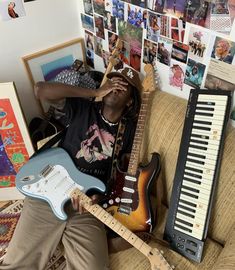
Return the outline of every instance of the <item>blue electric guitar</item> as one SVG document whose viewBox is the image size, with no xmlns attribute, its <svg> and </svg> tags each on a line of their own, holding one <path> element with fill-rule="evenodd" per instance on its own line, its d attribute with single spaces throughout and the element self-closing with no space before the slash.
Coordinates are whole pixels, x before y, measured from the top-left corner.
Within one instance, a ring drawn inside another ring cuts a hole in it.
<svg viewBox="0 0 235 270">
<path fill-rule="evenodd" d="M 153 248 L 146 243 L 117 220 L 100 206 L 96 204 L 92 205 L 91 199 L 85 194 L 88 190 L 94 189 L 100 192 L 105 192 L 105 185 L 99 180 L 93 177 L 80 172 L 75 166 L 67 152 L 61 148 L 50 148 L 52 149 L 46 150 L 32 158 L 21 168 L 16 177 L 16 187 L 25 195 L 47 201 L 51 207 L 55 215 L 62 220 L 66 220 L 67 216 L 64 210 L 64 204 L 73 197 L 79 197 L 80 202 L 84 208 L 102 222 L 113 230 L 137 249 L 149 259 L 152 270 L 171 270 L 173 269 L 168 263 L 157 248 Z"/>
<path fill-rule="evenodd" d="M 77 169 L 67 152 L 61 148 L 51 148 L 39 154 L 32 158 L 21 168 L 16 176 L 16 186 L 24 195 L 44 200 L 49 203 L 55 215 L 62 220 L 66 220 L 67 216 L 64 210 L 64 204 L 71 199 L 70 193 L 77 188 L 85 193 L 89 190 L 96 190 L 99 192 L 103 193 L 106 188 L 102 181 L 101 181 L 96 178 L 81 172 Z"/>
</svg>

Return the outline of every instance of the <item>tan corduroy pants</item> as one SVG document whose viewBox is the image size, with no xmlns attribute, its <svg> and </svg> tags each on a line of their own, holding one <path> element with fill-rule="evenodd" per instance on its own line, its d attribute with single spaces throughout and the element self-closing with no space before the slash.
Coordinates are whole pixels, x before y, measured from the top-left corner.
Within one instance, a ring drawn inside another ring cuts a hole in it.
<svg viewBox="0 0 235 270">
<path fill-rule="evenodd" d="M 12 239 L 9 245 L 8 250 L 3 262 L 0 266 L 0 270 L 44 270 L 49 260 L 52 256 L 59 242 L 62 241 L 65 250 L 66 264 L 66 269 L 71 270 L 105 270 L 109 269 L 108 264 L 108 252 L 106 234 L 103 224 L 90 214 L 86 213 L 80 215 L 72 210 L 72 207 L 66 207 L 66 211 L 69 215 L 68 221 L 62 221 L 56 218 L 49 205 L 45 202 L 34 199 L 26 198 L 23 209 Z"/>
</svg>

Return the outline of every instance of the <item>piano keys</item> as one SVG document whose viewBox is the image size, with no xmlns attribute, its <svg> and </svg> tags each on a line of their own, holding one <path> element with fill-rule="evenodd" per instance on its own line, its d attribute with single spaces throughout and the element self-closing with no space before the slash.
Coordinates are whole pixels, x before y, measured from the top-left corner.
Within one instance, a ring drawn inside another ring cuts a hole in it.
<svg viewBox="0 0 235 270">
<path fill-rule="evenodd" d="M 186 257 L 197 262 L 201 262 L 202 258 L 204 242 L 206 240 L 210 216 L 217 180 L 218 180 L 226 127 L 229 117 L 231 108 L 232 92 L 228 91 L 197 89 L 192 89 L 189 96 L 183 131 L 180 146 L 173 185 L 168 215 L 164 233 L 164 239 L 170 243 L 171 248 Z"/>
</svg>

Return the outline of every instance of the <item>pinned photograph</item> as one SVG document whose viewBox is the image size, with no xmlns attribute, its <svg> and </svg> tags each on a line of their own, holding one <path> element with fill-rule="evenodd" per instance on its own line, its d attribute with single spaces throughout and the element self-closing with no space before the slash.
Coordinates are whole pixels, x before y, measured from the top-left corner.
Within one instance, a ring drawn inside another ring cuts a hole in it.
<svg viewBox="0 0 235 270">
<path fill-rule="evenodd" d="M 211 59 L 211 60 L 208 67 L 208 71 L 205 82 L 205 87 L 209 89 L 220 90 L 227 90 L 234 91 L 235 89 L 235 75 L 234 77 L 235 71 L 235 67 L 234 65 L 230 65 L 224 62 L 216 60 L 217 59 Z"/>
<path fill-rule="evenodd" d="M 86 49 L 86 61 L 87 65 L 88 65 L 93 68 L 94 68 L 94 52 L 92 50 L 88 49 Z"/>
<path fill-rule="evenodd" d="M 104 28 L 104 24 L 103 17 L 96 15 L 94 15 L 95 27 L 95 32 L 96 36 L 101 38 L 104 39 L 105 39 Z"/>
<path fill-rule="evenodd" d="M 127 21 L 131 24 L 137 27 L 141 27 L 144 28 L 144 15 L 143 11 L 144 11 L 142 8 L 138 7 L 128 4 L 127 5 Z"/>
<path fill-rule="evenodd" d="M 210 6 L 210 0 L 207 1 L 203 0 L 196 0 L 192 1 L 190 0 L 186 1 L 184 12 L 184 18 L 183 16 L 184 21 L 192 23 L 197 25 L 204 26 L 205 26 L 206 20 Z"/>
<path fill-rule="evenodd" d="M 82 27 L 91 32 L 94 32 L 94 21 L 93 17 L 91 17 L 87 15 L 81 13 L 81 17 Z"/>
<path fill-rule="evenodd" d="M 0 6 L 0 14 L 3 21 L 13 20 L 26 15 L 23 2 L 22 0 L 15 0 L 13 1 L 1 1 Z"/>
<path fill-rule="evenodd" d="M 159 38 L 158 47 L 158 52 L 157 59 L 159 62 L 164 64 L 170 66 L 171 55 L 173 46 L 173 42 L 171 40 L 161 37 Z"/>
<path fill-rule="evenodd" d="M 132 25 L 126 21 L 118 20 L 118 31 L 120 39 L 121 39 L 130 44 L 131 47 L 140 48 L 141 50 L 142 46 L 142 42 L 143 30 L 144 29 L 136 27 Z"/>
<path fill-rule="evenodd" d="M 153 65 L 155 62 L 157 58 L 157 43 L 155 43 L 149 40 L 145 39 L 144 39 L 143 56 L 143 63 L 147 64 L 149 63 Z"/>
<path fill-rule="evenodd" d="M 173 42 L 172 52 L 171 57 L 174 59 L 183 63 L 186 63 L 187 62 L 189 47 L 188 45 L 178 42 Z"/>
<path fill-rule="evenodd" d="M 159 13 L 163 13 L 164 12 L 164 8 L 167 0 L 148 0 L 147 3 L 148 10 L 149 9 Z"/>
<path fill-rule="evenodd" d="M 141 8 L 146 8 L 146 0 L 122 0 L 125 2 L 130 3 L 136 6 L 143 7 Z"/>
<path fill-rule="evenodd" d="M 108 30 L 116 33 L 116 18 L 113 16 L 112 16 L 110 12 L 105 12 L 105 14 L 103 18 L 104 22 L 104 28 Z"/>
<path fill-rule="evenodd" d="M 94 51 L 94 35 L 88 31 L 85 30 L 85 45 L 87 49 L 92 49 L 90 50 Z"/>
<path fill-rule="evenodd" d="M 93 0 L 93 6 L 94 12 L 100 15 L 104 16 L 105 14 L 105 0 Z"/>
<path fill-rule="evenodd" d="M 103 39 L 98 37 L 94 36 L 94 50 L 95 54 L 96 54 L 101 57 L 102 57 L 103 45 Z"/>
<path fill-rule="evenodd" d="M 112 0 L 112 15 L 117 18 L 121 20 L 124 20 L 124 2 L 119 0 Z"/>
<path fill-rule="evenodd" d="M 147 39 L 150 39 L 151 41 L 158 42 L 160 36 L 161 24 L 161 16 L 157 14 L 152 12 L 148 12 L 148 16 L 147 31 Z"/>
<path fill-rule="evenodd" d="M 210 36 L 208 32 L 202 30 L 202 29 L 191 27 L 189 34 L 188 40 L 188 44 L 190 48 L 189 53 L 189 57 L 197 61 L 202 61 L 203 58 L 204 60 L 205 53 L 207 46 L 209 38 L 209 36 Z"/>
<path fill-rule="evenodd" d="M 84 8 L 85 13 L 88 15 L 94 16 L 93 15 L 93 11 L 92 0 L 83 0 Z"/>
<path fill-rule="evenodd" d="M 118 38 L 118 35 L 112 32 L 108 31 L 108 42 L 109 52 L 112 53 L 112 52 L 115 48 Z"/>
<path fill-rule="evenodd" d="M 231 64 L 233 61 L 234 56 L 235 52 L 235 42 L 219 37 L 216 37 L 211 55 L 211 57 L 229 64 Z"/>
<path fill-rule="evenodd" d="M 172 86 L 181 90 L 183 90 L 183 88 L 185 76 L 186 65 L 181 63 L 177 61 L 171 60 L 170 68 L 169 79 L 169 84 Z"/>
<path fill-rule="evenodd" d="M 195 61 L 191 59 L 188 59 L 187 67 L 186 68 L 185 80 L 184 83 L 195 88 L 200 88 L 202 83 L 205 70 L 205 68 L 206 66 L 201 63 Z"/>
<path fill-rule="evenodd" d="M 104 50 L 102 52 L 102 57 L 104 65 L 105 70 L 107 68 L 109 63 L 109 59 L 111 55 L 111 53 Z"/>
<path fill-rule="evenodd" d="M 166 2 L 164 9 L 164 11 L 168 14 L 170 14 L 182 19 L 184 14 L 185 6 L 186 2 L 188 2 L 190 1 L 184 0 L 177 0 L 179 1 L 173 0 L 168 0 L 164 1 Z"/>
</svg>

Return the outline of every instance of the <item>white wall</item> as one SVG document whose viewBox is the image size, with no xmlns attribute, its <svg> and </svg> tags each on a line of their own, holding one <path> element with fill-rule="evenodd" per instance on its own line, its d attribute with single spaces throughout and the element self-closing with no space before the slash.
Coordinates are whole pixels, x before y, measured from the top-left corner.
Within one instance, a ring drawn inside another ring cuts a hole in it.
<svg viewBox="0 0 235 270">
<path fill-rule="evenodd" d="M 80 33 L 78 11 L 78 7 L 81 2 L 80 0 L 35 0 L 35 1 L 24 3 L 26 14 L 26 16 L 7 21 L 0 21 L 0 32 L 1 36 L 0 47 L 0 82 L 5 82 L 14 81 L 27 122 L 40 113 L 38 104 L 34 96 L 32 88 L 21 58 L 21 57 L 53 46 L 70 40 L 79 37 Z"/>
</svg>

